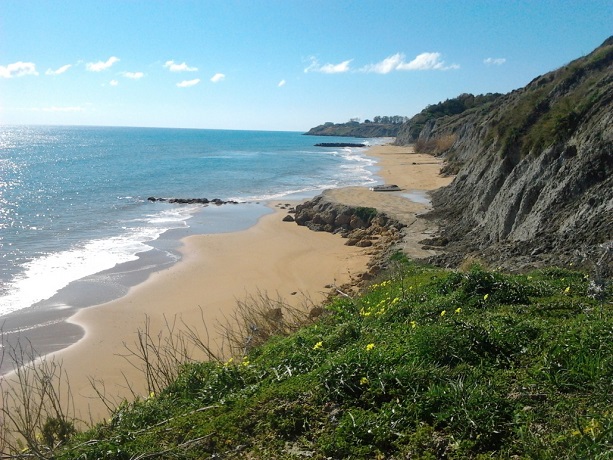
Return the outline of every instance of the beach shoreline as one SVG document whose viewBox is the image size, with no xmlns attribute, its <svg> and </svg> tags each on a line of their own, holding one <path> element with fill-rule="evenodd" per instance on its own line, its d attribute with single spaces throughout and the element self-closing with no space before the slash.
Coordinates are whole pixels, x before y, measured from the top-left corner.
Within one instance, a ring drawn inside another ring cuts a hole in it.
<svg viewBox="0 0 613 460">
<path fill-rule="evenodd" d="M 213 350 L 220 351 L 223 345 L 220 341 L 219 328 L 235 311 L 237 302 L 261 292 L 292 305 L 317 304 L 324 300 L 333 285 L 352 283 L 358 275 L 366 270 L 372 255 L 368 248 L 348 247 L 339 235 L 311 231 L 294 223 L 282 221 L 286 210 L 270 202 L 274 212 L 263 216 L 250 229 L 229 233 L 193 235 L 183 239 L 180 261 L 167 268 L 153 273 L 143 282 L 132 287 L 126 295 L 113 301 L 82 309 L 68 319 L 67 324 L 85 330 L 84 336 L 75 343 L 47 357 L 62 362 L 62 369 L 68 376 L 79 417 L 96 420 L 106 415 L 107 410 L 92 386 L 92 380 L 102 382 L 106 396 L 117 402 L 133 396 L 132 391 L 146 395 L 144 375 L 126 360 L 125 356 L 136 341 L 138 332 L 146 327 L 155 336 L 172 324 L 194 327 L 209 341 Z M 377 159 L 380 176 L 386 184 L 396 183 L 403 191 L 390 194 L 374 192 L 363 186 L 324 191 L 332 200 L 349 205 L 372 206 L 410 221 L 411 231 L 416 234 L 422 231 L 416 223 L 416 215 L 428 209 L 427 201 L 419 203 L 410 200 L 405 194 L 431 190 L 447 184 L 451 179 L 439 177 L 441 162 L 429 155 L 415 154 L 410 148 L 383 145 L 370 148 L 365 154 Z M 404 244 L 409 255 L 419 257 L 429 255 L 409 238 Z"/>
<path fill-rule="evenodd" d="M 126 296 L 104 304 L 80 310 L 67 321 L 84 329 L 86 334 L 76 343 L 52 355 L 53 359 L 61 361 L 70 381 L 76 404 L 82 411 L 96 418 L 104 415 L 105 410 L 91 385 L 90 378 L 104 383 L 105 391 L 119 402 L 123 398 L 130 397 L 133 389 L 142 394 L 146 394 L 144 375 L 123 358 L 136 343 L 138 331 L 147 327 L 156 338 L 161 330 L 168 332 L 168 324 L 192 326 L 217 354 L 221 355 L 223 346 L 219 330 L 231 317 L 238 302 L 261 293 L 295 306 L 320 303 L 329 294 L 331 284 L 340 285 L 350 282 L 353 275 L 364 270 L 369 258 L 364 249 L 345 246 L 340 236 L 315 232 L 282 220 L 285 211 L 277 207 L 274 213 L 263 216 L 255 226 L 240 232 L 192 236 L 185 239 L 181 251 L 183 258 L 170 268 L 154 273 L 144 282 L 130 289 Z"/>
</svg>

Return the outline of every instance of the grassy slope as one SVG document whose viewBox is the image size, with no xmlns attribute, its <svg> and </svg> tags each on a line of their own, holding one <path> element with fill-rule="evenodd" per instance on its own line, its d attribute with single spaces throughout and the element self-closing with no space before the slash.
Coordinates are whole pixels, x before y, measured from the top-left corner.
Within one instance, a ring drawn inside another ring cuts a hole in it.
<svg viewBox="0 0 613 460">
<path fill-rule="evenodd" d="M 593 299 L 590 276 L 561 269 L 550 269 L 525 275 L 506 275 L 473 266 L 468 272 L 450 272 L 399 261 L 395 270 L 357 299 L 340 298 L 327 307 L 330 315 L 288 337 L 274 339 L 241 360 L 221 364 L 205 363 L 186 365 L 176 382 L 159 394 L 120 406 L 108 421 L 76 437 L 54 458 L 211 458 L 318 458 L 613 458 L 613 322 L 610 287 L 605 300 Z"/>
</svg>

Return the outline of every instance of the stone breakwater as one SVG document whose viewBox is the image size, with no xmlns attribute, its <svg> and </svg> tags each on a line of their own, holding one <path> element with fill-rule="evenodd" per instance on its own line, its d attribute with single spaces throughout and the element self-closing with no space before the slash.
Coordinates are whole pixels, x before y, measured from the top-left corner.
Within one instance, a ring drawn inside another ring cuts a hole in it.
<svg viewBox="0 0 613 460">
<path fill-rule="evenodd" d="M 330 200 L 324 195 L 320 195 L 289 210 L 290 214 L 284 218 L 285 221 L 292 222 L 315 231 L 322 231 L 337 234 L 346 239 L 346 245 L 367 248 L 371 257 L 368 272 L 360 275 L 360 279 L 365 281 L 370 279 L 383 268 L 388 255 L 393 249 L 394 245 L 403 239 L 402 230 L 406 225 L 374 208 L 350 206 Z"/>
</svg>

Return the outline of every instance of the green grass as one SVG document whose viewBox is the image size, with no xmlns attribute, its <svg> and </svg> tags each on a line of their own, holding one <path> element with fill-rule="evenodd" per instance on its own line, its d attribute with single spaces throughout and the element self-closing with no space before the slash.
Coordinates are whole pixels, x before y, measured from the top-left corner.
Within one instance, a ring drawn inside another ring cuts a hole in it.
<svg viewBox="0 0 613 460">
<path fill-rule="evenodd" d="M 356 298 L 337 298 L 326 307 L 329 315 L 285 338 L 274 338 L 241 359 L 223 364 L 205 363 L 185 365 L 175 382 L 155 396 L 122 404 L 107 421 L 86 432 L 74 435 L 66 445 L 54 453 L 56 459 L 207 458 L 333 458 L 452 459 L 531 458 L 544 459 L 585 458 L 613 458 L 613 320 L 610 287 L 603 302 L 589 297 L 589 275 L 561 269 L 548 269 L 524 275 L 507 275 L 474 266 L 464 273 L 419 266 L 407 261 Z"/>
<path fill-rule="evenodd" d="M 601 99 L 603 88 L 607 80 L 607 68 L 613 59 L 613 44 L 597 50 L 589 56 L 575 61 L 542 78 L 535 84 L 527 86 L 523 94 L 516 100 L 514 110 L 507 110 L 497 122 L 495 130 L 488 134 L 489 139 L 496 134 L 500 139 L 502 156 L 523 158 L 532 153 L 538 154 L 555 143 L 563 143 L 571 137 L 580 123 L 596 102 Z"/>
</svg>

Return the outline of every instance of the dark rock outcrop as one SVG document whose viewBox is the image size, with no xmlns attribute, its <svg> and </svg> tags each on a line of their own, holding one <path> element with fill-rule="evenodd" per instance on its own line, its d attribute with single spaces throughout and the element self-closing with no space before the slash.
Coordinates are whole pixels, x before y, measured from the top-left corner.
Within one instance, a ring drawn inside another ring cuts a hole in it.
<svg viewBox="0 0 613 460">
<path fill-rule="evenodd" d="M 157 198 L 152 196 L 147 198 L 148 201 L 153 202 L 167 202 L 173 204 L 201 204 L 205 205 L 212 204 L 216 205 L 231 204 L 238 204 L 238 202 L 233 200 L 225 201 L 218 198 L 212 199 L 210 200 L 206 198 Z"/>
<path fill-rule="evenodd" d="M 360 143 L 318 143 L 314 145 L 317 147 L 353 147 L 357 148 L 366 147 L 366 144 Z"/>
<path fill-rule="evenodd" d="M 402 240 L 402 230 L 406 225 L 373 208 L 348 206 L 328 199 L 325 195 L 320 195 L 311 200 L 296 206 L 294 219 L 296 223 L 315 231 L 323 231 L 338 234 L 347 239 L 345 245 L 370 248 L 372 258 L 369 264 L 369 272 L 363 275 L 361 279 L 369 279 L 384 266 L 387 257 L 394 249 L 394 244 Z"/>
<path fill-rule="evenodd" d="M 440 219 L 443 225 L 442 237 L 449 241 L 446 255 L 436 258 L 435 262 L 452 266 L 468 255 L 472 255 L 501 267 L 511 269 L 554 264 L 593 265 L 599 260 L 611 270 L 613 247 L 613 36 L 592 53 L 548 74 L 536 78 L 525 87 L 498 98 L 490 104 L 466 111 L 460 114 L 428 121 L 420 132 L 417 145 L 439 144 L 443 147 L 440 153 L 448 162 L 447 172 L 458 173 L 452 184 L 432 193 L 433 210 L 429 217 Z"/>
</svg>

